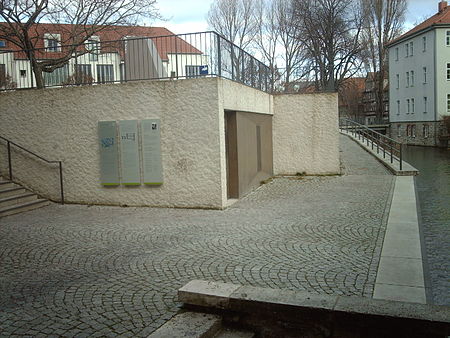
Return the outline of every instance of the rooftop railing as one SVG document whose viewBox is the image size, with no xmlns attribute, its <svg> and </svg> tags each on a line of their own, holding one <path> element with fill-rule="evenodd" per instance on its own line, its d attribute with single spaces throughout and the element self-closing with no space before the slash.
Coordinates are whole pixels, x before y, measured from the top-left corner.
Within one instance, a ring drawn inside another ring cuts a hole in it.
<svg viewBox="0 0 450 338">
<path fill-rule="evenodd" d="M 199 77 L 223 77 L 263 91 L 271 91 L 270 69 L 250 54 L 215 32 L 214 31 L 176 35 L 141 37 L 129 37 L 113 41 L 103 41 L 89 40 L 81 46 L 67 45 L 59 45 L 53 42 L 45 48 L 39 48 L 32 50 L 42 68 L 44 87 L 56 87 L 90 85 L 109 83 L 119 83 L 141 80 L 194 78 Z M 0 54 L 0 90 L 10 90 L 32 88 L 36 88 L 36 77 L 26 51 L 2 50 Z M 62 60 L 57 67 L 50 65 L 57 59 Z"/>
</svg>

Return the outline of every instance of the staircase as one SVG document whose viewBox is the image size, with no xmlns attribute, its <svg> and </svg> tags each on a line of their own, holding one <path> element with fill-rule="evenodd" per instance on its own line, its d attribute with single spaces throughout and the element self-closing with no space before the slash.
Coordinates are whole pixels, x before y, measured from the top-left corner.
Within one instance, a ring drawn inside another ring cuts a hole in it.
<svg viewBox="0 0 450 338">
<path fill-rule="evenodd" d="M 10 181 L 4 179 L 0 176 L 0 218 L 6 216 L 32 210 L 48 205 L 50 202 L 47 200 L 39 198 L 36 194 L 33 193 L 19 185 Z"/>
</svg>

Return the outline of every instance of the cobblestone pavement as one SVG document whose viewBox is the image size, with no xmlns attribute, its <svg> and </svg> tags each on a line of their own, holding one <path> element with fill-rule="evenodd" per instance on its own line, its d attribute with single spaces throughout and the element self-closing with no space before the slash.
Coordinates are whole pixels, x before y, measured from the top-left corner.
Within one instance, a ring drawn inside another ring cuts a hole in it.
<svg viewBox="0 0 450 338">
<path fill-rule="evenodd" d="M 302 179 L 279 178 L 265 185 L 225 211 L 137 208 L 66 206 L 55 205 L 20 215 L 0 219 L 0 335 L 63 336 L 145 336 L 161 325 L 177 311 L 176 290 L 191 279 L 204 279 L 265 287 L 307 291 L 317 293 L 371 296 L 386 222 L 386 211 L 390 203 L 393 178 L 381 165 L 352 141 L 341 136 L 343 165 L 346 175 L 331 177 L 309 177 Z"/>
</svg>

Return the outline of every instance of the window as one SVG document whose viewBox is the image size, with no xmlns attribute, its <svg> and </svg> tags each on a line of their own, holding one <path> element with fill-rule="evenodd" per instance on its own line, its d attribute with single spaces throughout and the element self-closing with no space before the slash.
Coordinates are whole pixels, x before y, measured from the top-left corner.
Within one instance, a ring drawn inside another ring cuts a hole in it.
<svg viewBox="0 0 450 338">
<path fill-rule="evenodd" d="M 447 81 L 450 81 L 450 63 L 447 63 Z"/>
<path fill-rule="evenodd" d="M 400 85 L 400 79 L 399 74 L 396 74 L 396 89 L 399 89 Z"/>
<path fill-rule="evenodd" d="M 406 87 L 409 87 L 410 83 L 410 79 L 409 72 L 406 72 Z"/>
<path fill-rule="evenodd" d="M 401 137 L 401 125 L 397 125 L 397 136 L 400 137 Z"/>
<path fill-rule="evenodd" d="M 397 115 L 400 115 L 400 102 L 401 101 L 397 100 Z"/>
<path fill-rule="evenodd" d="M 408 57 L 409 55 L 409 46 L 408 42 L 405 46 L 405 57 Z"/>
<path fill-rule="evenodd" d="M 423 45 L 423 52 L 427 51 L 426 50 L 427 44 L 427 39 L 425 35 L 422 39 Z"/>
<path fill-rule="evenodd" d="M 411 87 L 415 86 L 414 85 L 415 80 L 414 79 L 414 71 L 412 71 L 410 72 L 411 78 Z"/>
<path fill-rule="evenodd" d="M 427 67 L 423 67 L 423 83 L 426 84 L 427 82 Z"/>
<path fill-rule="evenodd" d="M 101 46 L 100 45 L 100 38 L 97 36 L 91 36 L 85 43 L 85 47 L 89 52 L 89 61 L 98 61 L 98 56 L 100 53 Z"/>
<path fill-rule="evenodd" d="M 415 111 L 415 100 L 413 97 L 411 100 L 411 112 L 414 113 Z"/>
<path fill-rule="evenodd" d="M 4 40 L 0 40 L 0 48 L 2 48 L 6 47 L 6 41 Z"/>
<path fill-rule="evenodd" d="M 428 105 L 427 100 L 428 102 L 427 97 L 425 97 L 423 98 L 424 104 L 424 113 L 427 113 L 428 108 L 427 105 Z"/>
<path fill-rule="evenodd" d="M 416 127 L 417 126 L 413 125 L 411 127 L 411 135 L 414 139 L 416 136 Z"/>
<path fill-rule="evenodd" d="M 20 72 L 20 76 L 22 77 L 26 77 L 26 72 L 27 74 L 26 70 L 22 70 L 21 68 Z"/>
<path fill-rule="evenodd" d="M 413 56 L 414 49 L 413 46 L 413 42 L 410 42 L 410 56 Z"/>
<path fill-rule="evenodd" d="M 399 51 L 398 46 L 395 50 L 395 61 L 398 61 L 399 59 Z"/>
<path fill-rule="evenodd" d="M 407 104 L 407 114 L 411 113 L 410 112 L 410 99 L 408 99 L 406 100 Z"/>
<path fill-rule="evenodd" d="M 52 72 L 45 72 L 43 73 L 44 77 L 44 82 L 45 86 L 58 86 L 63 84 L 66 82 L 69 75 L 69 68 L 67 64 L 64 66 L 56 69 Z"/>
<path fill-rule="evenodd" d="M 113 65 L 97 65 L 97 81 L 98 83 L 102 83 L 113 82 L 114 80 L 114 72 Z"/>
<path fill-rule="evenodd" d="M 411 136 L 411 125 L 407 125 L 406 131 L 406 135 L 407 137 Z"/>
<path fill-rule="evenodd" d="M 75 68 L 75 76 L 74 80 L 76 84 L 90 84 L 93 82 L 91 64 L 77 64 Z"/>
<path fill-rule="evenodd" d="M 446 46 L 450 46 L 450 30 L 447 30 L 446 33 Z"/>
<path fill-rule="evenodd" d="M 447 97 L 447 112 L 450 112 L 450 94 L 448 94 Z"/>
<path fill-rule="evenodd" d="M 45 34 L 44 35 L 44 43 L 46 50 L 46 52 L 60 52 L 61 50 L 60 40 L 61 40 L 60 34 L 51 34 L 47 33 Z"/>
<path fill-rule="evenodd" d="M 429 125 L 424 124 L 423 127 L 423 136 L 424 138 L 428 138 L 429 136 Z"/>
</svg>

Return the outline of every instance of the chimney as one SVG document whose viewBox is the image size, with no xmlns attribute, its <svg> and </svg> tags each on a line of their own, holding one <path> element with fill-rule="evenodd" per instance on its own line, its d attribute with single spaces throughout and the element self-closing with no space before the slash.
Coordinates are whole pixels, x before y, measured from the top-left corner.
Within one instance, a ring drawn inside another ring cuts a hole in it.
<svg viewBox="0 0 450 338">
<path fill-rule="evenodd" d="M 443 12 L 447 7 L 448 5 L 447 1 L 440 1 L 438 5 L 439 13 Z"/>
</svg>

